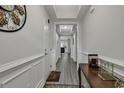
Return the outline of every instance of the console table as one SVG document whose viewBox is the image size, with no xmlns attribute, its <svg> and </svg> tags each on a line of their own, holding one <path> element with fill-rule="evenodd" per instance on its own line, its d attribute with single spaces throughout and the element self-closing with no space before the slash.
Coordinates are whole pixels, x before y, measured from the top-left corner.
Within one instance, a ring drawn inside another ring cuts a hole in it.
<svg viewBox="0 0 124 93">
<path fill-rule="evenodd" d="M 81 82 L 82 81 L 81 78 L 82 74 L 81 76 L 81 71 L 82 71 L 91 88 L 114 88 L 115 86 L 114 87 L 115 81 L 107 80 L 102 80 L 98 75 L 98 70 L 94 68 L 90 68 L 88 64 L 86 63 L 82 63 L 80 64 L 79 65 L 78 73 L 79 77 L 79 87 L 80 89 L 82 85 Z"/>
</svg>

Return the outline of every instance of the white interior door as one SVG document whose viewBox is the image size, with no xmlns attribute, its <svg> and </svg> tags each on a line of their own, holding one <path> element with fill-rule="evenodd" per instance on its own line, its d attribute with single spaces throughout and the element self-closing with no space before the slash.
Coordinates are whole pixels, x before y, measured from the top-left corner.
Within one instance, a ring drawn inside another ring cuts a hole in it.
<svg viewBox="0 0 124 93">
<path fill-rule="evenodd" d="M 45 61 L 44 72 L 45 70 L 44 75 L 45 73 L 45 78 L 47 78 L 50 72 L 50 42 L 49 44 L 50 40 L 50 36 L 49 25 L 47 24 L 44 28 L 44 47 L 45 59 L 44 58 Z"/>
</svg>

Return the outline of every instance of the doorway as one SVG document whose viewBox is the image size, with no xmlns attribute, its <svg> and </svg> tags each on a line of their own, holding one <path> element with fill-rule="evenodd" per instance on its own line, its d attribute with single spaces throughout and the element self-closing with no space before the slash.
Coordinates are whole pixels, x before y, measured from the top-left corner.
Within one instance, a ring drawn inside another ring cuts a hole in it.
<svg viewBox="0 0 124 93">
<path fill-rule="evenodd" d="M 62 54 L 67 53 L 69 56 L 70 54 L 70 57 L 75 61 L 73 62 L 77 62 L 77 24 L 73 24 L 67 23 L 69 24 L 56 24 L 56 32 L 58 36 L 59 39 L 58 40 L 59 44 L 58 42 L 59 46 L 58 44 L 57 46 L 59 50 L 56 51 L 60 52 L 57 54 L 61 55 L 59 57 L 60 59 Z"/>
</svg>

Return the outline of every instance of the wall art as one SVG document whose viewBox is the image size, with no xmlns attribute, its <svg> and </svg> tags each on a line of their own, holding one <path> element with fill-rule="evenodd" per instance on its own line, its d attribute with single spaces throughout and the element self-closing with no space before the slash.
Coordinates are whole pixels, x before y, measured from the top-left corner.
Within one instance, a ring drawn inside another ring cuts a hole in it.
<svg viewBox="0 0 124 93">
<path fill-rule="evenodd" d="M 0 5 L 0 31 L 9 32 L 14 32 L 20 30 L 25 24 L 27 15 L 26 10 L 26 6 L 24 5 Z"/>
</svg>

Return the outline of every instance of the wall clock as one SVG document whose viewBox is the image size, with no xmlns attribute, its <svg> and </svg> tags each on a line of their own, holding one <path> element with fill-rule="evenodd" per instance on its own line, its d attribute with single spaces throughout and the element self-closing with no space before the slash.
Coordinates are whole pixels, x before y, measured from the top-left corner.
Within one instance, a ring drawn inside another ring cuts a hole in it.
<svg viewBox="0 0 124 93">
<path fill-rule="evenodd" d="M 20 30 L 25 24 L 27 15 L 26 12 L 26 6 L 22 5 L 0 5 L 0 31 L 9 32 L 14 32 Z"/>
</svg>

